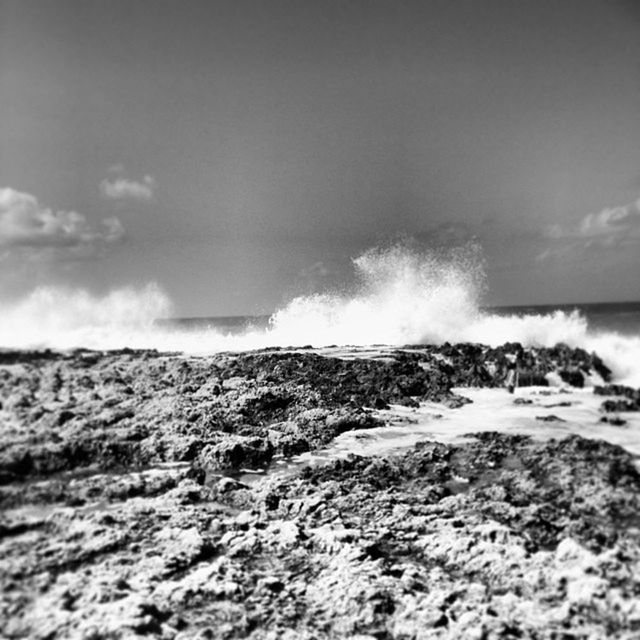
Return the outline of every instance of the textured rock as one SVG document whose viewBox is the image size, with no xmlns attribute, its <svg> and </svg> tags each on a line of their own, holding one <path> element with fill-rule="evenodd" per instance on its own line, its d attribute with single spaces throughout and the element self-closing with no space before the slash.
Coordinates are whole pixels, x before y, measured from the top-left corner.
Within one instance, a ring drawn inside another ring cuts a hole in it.
<svg viewBox="0 0 640 640">
<path fill-rule="evenodd" d="M 265 475 L 251 485 L 237 474 L 245 467 L 266 467 L 274 458 L 322 448 L 342 432 L 384 425 L 375 408 L 437 399 L 455 406 L 465 401 L 449 391 L 454 384 L 502 385 L 503 359 L 519 345 L 490 349 L 475 344 L 393 350 L 380 360 L 325 358 L 317 354 L 280 351 L 196 358 L 150 352 L 0 353 L 0 620 L 3 637 L 48 639 L 213 638 L 291 639 L 572 638 L 634 638 L 640 631 L 640 478 L 633 458 L 619 447 L 577 437 L 541 443 L 526 437 L 484 432 L 457 446 L 425 442 L 402 455 L 368 458 L 355 456 L 281 474 Z M 523 375 L 538 381 L 554 370 L 607 374 L 595 356 L 561 346 L 552 350 L 526 350 Z M 632 391 L 613 387 L 602 394 L 633 401 Z"/>
<path fill-rule="evenodd" d="M 620 396 L 617 398 L 606 400 L 601 405 L 603 411 L 608 412 L 640 411 L 640 389 L 635 389 L 631 387 L 620 385 L 609 385 L 605 386 L 595 386 L 594 393 L 598 395 L 609 396 Z"/>
<path fill-rule="evenodd" d="M 242 467 L 257 468 L 267 466 L 273 456 L 273 446 L 270 440 L 258 437 L 229 436 L 219 443 L 205 446 L 200 452 L 198 462 L 199 466 L 207 470 L 238 469 Z"/>
</svg>

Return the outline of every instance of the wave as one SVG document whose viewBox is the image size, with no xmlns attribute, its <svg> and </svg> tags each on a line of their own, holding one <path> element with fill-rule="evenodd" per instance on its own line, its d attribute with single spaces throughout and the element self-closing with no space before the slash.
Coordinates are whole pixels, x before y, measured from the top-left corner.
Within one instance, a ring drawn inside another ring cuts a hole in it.
<svg viewBox="0 0 640 640">
<path fill-rule="evenodd" d="M 94 295 L 85 290 L 60 287 L 40 287 L 22 299 L 14 302 L 0 302 L 0 347 L 7 348 L 40 349 L 66 349 L 80 347 L 102 349 L 113 349 L 128 346 L 152 347 L 154 340 L 154 318 L 171 314 L 172 308 L 170 300 L 157 284 L 151 283 L 141 288 L 127 287 L 113 290 L 102 296 Z"/>
<path fill-rule="evenodd" d="M 487 284 L 480 247 L 471 244 L 448 252 L 421 251 L 398 245 L 384 249 L 371 249 L 354 260 L 355 286 L 347 293 L 326 293 L 295 298 L 272 316 L 266 329 L 249 329 L 239 334 L 226 333 L 212 328 L 193 330 L 158 325 L 154 320 L 171 315 L 172 307 L 169 297 L 155 284 L 114 290 L 103 296 L 96 296 L 82 290 L 39 288 L 20 301 L 0 303 L 0 346 L 11 348 L 48 348 L 65 349 L 79 347 L 106 349 L 127 347 L 203 353 L 280 346 L 370 345 L 375 344 L 397 345 L 454 342 L 474 342 L 496 346 L 514 340 L 528 346 L 552 346 L 560 342 L 597 352 L 612 370 L 618 381 L 640 387 L 640 336 L 625 336 L 612 332 L 590 330 L 587 319 L 577 311 L 519 315 L 500 315 L 481 310 L 480 303 Z"/>
</svg>

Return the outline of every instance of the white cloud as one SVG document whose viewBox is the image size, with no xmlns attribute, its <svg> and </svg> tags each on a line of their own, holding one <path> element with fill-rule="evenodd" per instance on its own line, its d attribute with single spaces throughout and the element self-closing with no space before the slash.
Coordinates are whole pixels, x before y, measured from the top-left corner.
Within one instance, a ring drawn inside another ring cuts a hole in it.
<svg viewBox="0 0 640 640">
<path fill-rule="evenodd" d="M 640 240 L 640 201 L 623 206 L 605 209 L 597 214 L 589 214 L 581 221 L 579 230 L 582 237 L 589 238 L 601 238 L 614 244 L 618 241 L 629 239 L 630 235 L 636 240 Z"/>
<path fill-rule="evenodd" d="M 640 241 L 640 200 L 629 204 L 612 208 L 605 208 L 601 212 L 587 214 L 575 227 L 563 228 L 558 225 L 554 225 L 547 230 L 547 236 L 553 239 L 599 240 L 607 244 L 614 245 L 621 241 L 633 240 Z"/>
<path fill-rule="evenodd" d="M 100 188 L 102 193 L 106 198 L 114 200 L 132 199 L 142 201 L 147 201 L 153 198 L 156 182 L 152 176 L 146 175 L 141 182 L 121 177 L 112 180 L 104 179 L 100 184 Z"/>
<path fill-rule="evenodd" d="M 626 205 L 604 209 L 598 213 L 590 213 L 580 220 L 576 225 L 565 227 L 556 224 L 547 228 L 545 235 L 551 242 L 549 246 L 537 256 L 537 261 L 544 261 L 551 258 L 566 257 L 571 257 L 593 248 L 602 249 L 634 247 L 640 244 L 640 200 Z"/>
<path fill-rule="evenodd" d="M 57 211 L 41 206 L 35 196 L 9 188 L 0 188 L 0 247 L 29 249 L 46 248 L 64 250 L 71 255 L 77 254 L 84 256 L 93 252 L 100 246 L 117 242 L 124 236 L 124 229 L 118 218 L 112 217 L 103 219 L 99 227 L 92 226 L 83 214 L 72 211 Z"/>
</svg>

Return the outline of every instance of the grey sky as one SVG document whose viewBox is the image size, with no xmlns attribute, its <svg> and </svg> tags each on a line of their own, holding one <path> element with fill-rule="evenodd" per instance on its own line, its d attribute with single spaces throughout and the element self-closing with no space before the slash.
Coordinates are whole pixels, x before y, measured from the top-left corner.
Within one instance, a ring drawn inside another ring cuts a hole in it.
<svg viewBox="0 0 640 640">
<path fill-rule="evenodd" d="M 197 1 L 127 0 L 0 0 L 0 189 L 0 294 L 19 295 L 42 283 L 78 285 L 95 291 L 156 280 L 169 292 L 182 316 L 269 311 L 295 293 L 347 281 L 350 258 L 370 246 L 408 235 L 423 243 L 455 243 L 478 237 L 487 257 L 491 302 L 504 304 L 640 299 L 640 14 L 634 1 L 599 0 L 341 0 Z"/>
</svg>

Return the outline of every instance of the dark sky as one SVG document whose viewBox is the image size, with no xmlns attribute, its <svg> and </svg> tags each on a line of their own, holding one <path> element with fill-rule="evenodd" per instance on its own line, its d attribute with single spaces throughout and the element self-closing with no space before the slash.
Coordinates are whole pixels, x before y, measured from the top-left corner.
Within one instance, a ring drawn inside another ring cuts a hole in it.
<svg viewBox="0 0 640 640">
<path fill-rule="evenodd" d="M 632 0 L 291 0 L 287 1 L 197 0 L 0 0 L 0 294 L 21 295 L 39 284 L 66 284 L 96 291 L 155 280 L 170 293 L 181 315 L 269 312 L 293 294 L 347 282 L 351 259 L 369 247 L 408 237 L 420 245 L 460 244 L 474 237 L 484 246 L 490 288 L 487 302 L 509 304 L 640 299 L 640 5 Z"/>
</svg>

